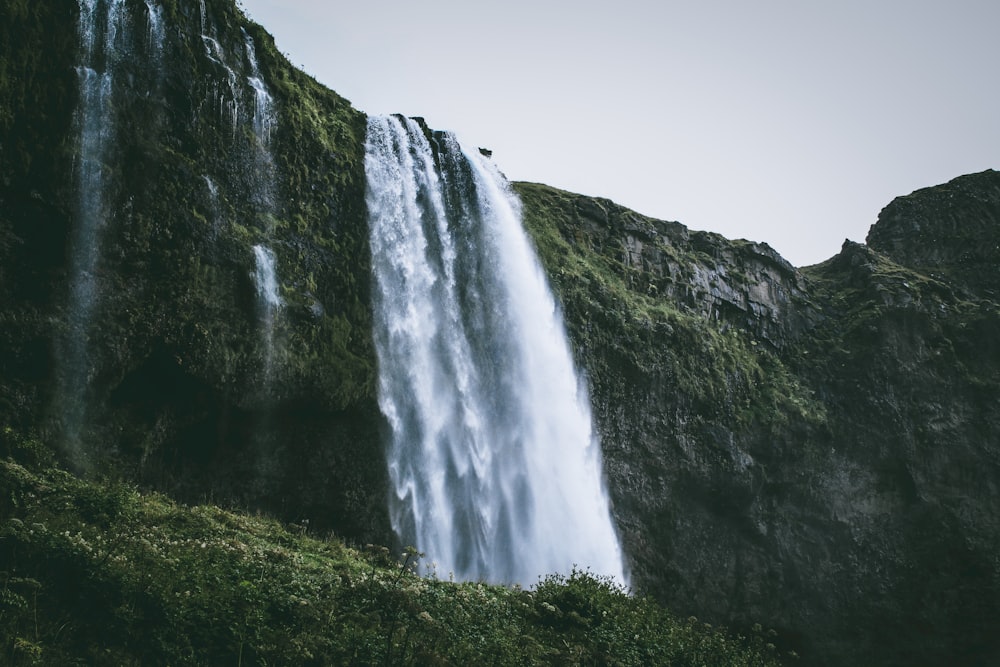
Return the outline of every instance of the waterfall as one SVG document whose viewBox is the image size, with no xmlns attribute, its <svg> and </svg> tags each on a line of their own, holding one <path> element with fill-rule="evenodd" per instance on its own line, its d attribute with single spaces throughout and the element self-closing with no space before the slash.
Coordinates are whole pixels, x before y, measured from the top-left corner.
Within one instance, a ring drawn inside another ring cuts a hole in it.
<svg viewBox="0 0 1000 667">
<path fill-rule="evenodd" d="M 254 93 L 254 107 L 253 126 L 255 134 L 262 145 L 267 146 L 270 140 L 270 135 L 273 123 L 273 100 L 263 80 L 260 72 L 253 40 L 244 30 L 243 34 L 247 59 L 250 66 L 250 72 L 246 78 Z"/>
<path fill-rule="evenodd" d="M 411 119 L 369 118 L 365 163 L 375 294 L 375 340 L 379 363 L 379 404 L 392 432 L 387 447 L 391 522 L 402 543 L 415 545 L 439 571 L 464 579 L 531 585 L 544 573 L 567 573 L 575 564 L 625 582 L 624 567 L 602 475 L 600 450 L 593 430 L 586 387 L 577 377 L 560 315 L 532 247 L 521 226 L 519 204 L 494 165 L 476 152 L 465 152 L 450 134 L 434 134 L 434 149 L 420 125 Z"/>
<path fill-rule="evenodd" d="M 214 211 L 218 208 L 218 187 L 208 174 L 202 176 L 209 194 Z"/>
<path fill-rule="evenodd" d="M 201 38 L 205 54 L 208 59 L 223 69 L 226 76 L 226 91 L 220 91 L 216 86 L 215 94 L 220 114 L 227 118 L 234 136 L 239 122 L 240 110 L 240 97 L 237 85 L 238 79 L 235 71 L 227 62 L 225 51 L 216 37 L 216 32 L 208 17 L 204 0 L 200 0 L 200 14 Z"/>
<path fill-rule="evenodd" d="M 205 183 L 208 196 L 209 214 L 209 219 L 211 226 L 211 236 L 214 241 L 219 233 L 222 222 L 222 217 L 218 186 L 216 184 L 209 175 L 205 174 L 202 177 Z"/>
<path fill-rule="evenodd" d="M 258 244 L 253 247 L 255 264 L 254 281 L 256 288 L 262 338 L 264 346 L 265 378 L 270 381 L 273 368 L 274 344 L 274 328 L 278 314 L 283 305 L 279 292 L 279 286 L 276 267 L 276 257 L 270 248 Z"/>
<path fill-rule="evenodd" d="M 158 63 L 161 58 L 166 34 L 165 26 L 163 18 L 163 9 L 150 0 L 146 0 L 145 4 L 147 9 L 147 35 L 149 54 L 152 61 Z"/>
<path fill-rule="evenodd" d="M 274 212 L 275 201 L 274 190 L 274 183 L 276 172 L 270 145 L 271 134 L 275 123 L 275 115 L 273 99 L 264 81 L 258 65 L 254 43 L 250 35 L 241 29 L 244 40 L 245 53 L 249 69 L 246 78 L 253 95 L 253 107 L 252 126 L 255 143 L 253 151 L 253 163 L 249 174 L 251 196 L 267 219 L 265 223 L 266 232 L 269 236 L 273 228 L 270 217 Z"/>
<path fill-rule="evenodd" d="M 80 437 L 84 422 L 91 370 L 90 330 L 98 297 L 97 274 L 101 251 L 101 232 L 110 214 L 106 199 L 108 187 L 110 150 L 114 139 L 114 123 L 112 103 L 113 73 L 117 58 L 116 43 L 121 40 L 126 26 L 124 0 L 80 0 L 78 34 L 81 46 L 81 60 L 76 70 L 79 84 L 80 103 L 74 115 L 74 123 L 78 138 L 78 150 L 74 166 L 77 195 L 75 225 L 71 241 L 70 268 L 71 283 L 67 314 L 68 330 L 61 344 L 61 374 L 57 397 L 57 408 L 61 414 L 64 444 L 75 464 L 83 465 Z"/>
<path fill-rule="evenodd" d="M 270 315 L 269 319 L 273 319 L 273 315 L 283 304 L 279 291 L 276 268 L 276 259 L 272 250 L 262 245 L 254 245 L 253 249 L 255 260 L 255 283 L 262 311 Z"/>
<path fill-rule="evenodd" d="M 80 104 L 74 117 L 79 138 L 79 149 L 76 168 L 77 192 L 77 221 L 73 255 L 74 297 L 71 303 L 79 310 L 77 323 L 88 322 L 95 296 L 95 270 L 99 255 L 99 232 L 105 221 L 105 200 L 108 152 L 113 140 L 114 127 L 111 102 L 115 39 L 124 24 L 124 0 L 107 2 L 106 19 L 101 26 L 97 0 L 81 0 L 79 34 L 83 50 L 82 64 L 77 68 L 80 90 Z"/>
<path fill-rule="evenodd" d="M 246 79 L 253 94 L 253 115 L 251 120 L 254 140 L 252 165 L 247 174 L 251 197 L 263 218 L 263 234 L 266 243 L 270 243 L 274 228 L 275 198 L 274 191 L 276 172 L 270 142 L 275 119 L 273 99 L 260 72 L 253 40 L 247 32 L 241 29 L 248 68 Z M 279 294 L 275 257 L 268 245 L 257 245 L 253 247 L 256 263 L 255 275 L 258 292 L 258 310 L 261 322 L 264 345 L 265 377 L 269 384 L 273 374 L 275 328 L 281 305 Z"/>
</svg>

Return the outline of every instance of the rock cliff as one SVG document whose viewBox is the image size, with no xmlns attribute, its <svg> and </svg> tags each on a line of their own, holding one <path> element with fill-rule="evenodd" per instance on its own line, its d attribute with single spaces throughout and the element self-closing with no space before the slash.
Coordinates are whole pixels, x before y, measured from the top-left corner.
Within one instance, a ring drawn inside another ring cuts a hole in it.
<svg viewBox="0 0 1000 667">
<path fill-rule="evenodd" d="M 40 435 L 82 474 L 124 476 L 181 498 L 265 510 L 361 541 L 390 541 L 371 335 L 370 266 L 364 193 L 364 114 L 287 63 L 263 29 L 245 20 L 230 0 L 66 3 L 8 0 L 0 14 L 0 423 Z M 990 170 L 898 198 L 883 210 L 864 245 L 846 242 L 838 255 L 818 266 L 795 269 L 765 244 L 731 240 L 645 217 L 610 202 L 531 184 L 516 184 L 529 228 L 561 303 L 579 364 L 588 374 L 617 521 L 637 586 L 678 611 L 716 623 L 771 626 L 808 664 L 973 665 L 1000 661 L 993 623 L 1000 615 L 1000 306 L 996 274 L 1000 261 L 1000 175 Z M 114 132 L 96 159 L 83 139 L 87 76 L 103 76 L 104 125 Z M 80 180 L 89 160 L 104 183 L 93 253 L 78 231 L 87 206 Z M 88 61 L 80 44 L 80 8 L 97 8 L 103 46 Z M 278 305 L 262 311 L 258 246 L 273 253 Z M 73 285 L 81 272 L 94 287 L 94 301 L 83 309 Z"/>
<path fill-rule="evenodd" d="M 306 518 L 362 539 L 387 541 L 380 454 L 369 302 L 369 270 L 363 168 L 364 116 L 343 99 L 289 65 L 266 32 L 246 20 L 232 2 L 9 2 L 1 10 L 0 212 L 4 359 L 0 408 L 8 422 L 38 430 L 79 470 L 118 471 L 189 500 L 205 500 L 265 508 L 297 520 Z M 255 245 L 268 244 L 275 258 L 283 307 L 265 340 L 255 280 Z M 81 124 L 90 100 L 84 78 L 101 77 L 104 114 L 99 120 L 103 153 L 89 158 Z M 78 231 L 95 202 L 82 198 L 81 174 L 90 158 L 102 182 L 97 228 L 89 242 Z M 88 63 L 81 45 L 81 12 L 90 7 L 95 56 Z M 83 309 L 75 286 L 82 275 L 93 284 L 93 303 Z M 69 421 L 82 415 L 77 437 Z M 269 369 L 266 346 L 275 349 Z"/>
<path fill-rule="evenodd" d="M 1000 314 L 990 286 L 994 272 L 985 271 L 997 232 L 997 171 L 966 176 L 895 200 L 882 214 L 869 235 L 870 247 L 846 241 L 840 254 L 817 266 L 795 271 L 765 247 L 686 230 L 677 224 L 649 220 L 612 204 L 535 185 L 519 184 L 528 223 L 550 265 L 583 366 L 589 371 L 618 519 L 638 584 L 678 608 L 714 620 L 747 624 L 764 617 L 813 664 L 989 664 L 999 648 L 989 629 L 1000 608 L 1000 578 L 992 546 L 998 540 L 1000 381 L 996 339 Z"/>
</svg>

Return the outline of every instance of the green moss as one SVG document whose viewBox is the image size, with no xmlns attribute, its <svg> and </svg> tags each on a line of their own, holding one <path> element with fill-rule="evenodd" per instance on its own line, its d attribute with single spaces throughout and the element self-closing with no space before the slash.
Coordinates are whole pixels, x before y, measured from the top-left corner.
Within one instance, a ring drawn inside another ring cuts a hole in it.
<svg viewBox="0 0 1000 667">
<path fill-rule="evenodd" d="M 577 196 L 544 185 L 518 183 L 516 189 L 523 202 L 525 225 L 533 238 L 544 265 L 550 268 L 550 279 L 560 299 L 575 348 L 595 384 L 601 386 L 604 374 L 622 374 L 633 382 L 652 382 L 654 377 L 667 377 L 674 390 L 717 421 L 730 420 L 735 427 L 764 423 L 778 427 L 791 419 L 817 423 L 826 419 L 825 409 L 784 363 L 780 355 L 748 331 L 720 321 L 713 321 L 688 307 L 674 295 L 687 290 L 689 277 L 698 267 L 715 268 L 715 259 L 696 247 L 703 243 L 729 244 L 719 237 L 697 233 L 692 240 L 660 222 L 626 211 L 626 223 L 661 253 L 663 265 L 676 267 L 674 275 L 624 263 L 622 239 L 612 227 L 617 221 L 594 225 L 577 213 Z"/>
<path fill-rule="evenodd" d="M 77 166 L 81 147 L 73 116 L 79 105 L 79 41 L 76 3 L 0 2 L 0 299 L 5 304 L 0 319 L 0 419 L 41 432 L 59 433 L 66 408 L 58 398 L 68 339 L 86 341 L 85 359 L 77 360 L 88 383 L 67 393 L 85 395 L 86 410 L 80 436 L 97 469 L 121 470 L 189 498 L 211 491 L 231 501 L 301 511 L 369 537 L 386 533 L 382 487 L 369 292 L 370 266 L 364 192 L 364 116 L 345 100 L 290 65 L 263 29 L 251 23 L 230 0 L 204 0 L 210 27 L 203 29 L 198 3 L 158 0 L 167 26 L 165 42 L 152 60 L 143 2 L 124 4 L 130 29 L 119 32 L 118 45 L 129 50 L 128 57 L 114 60 L 109 147 L 104 162 L 106 220 L 102 221 L 94 275 L 97 297 L 83 325 L 73 321 L 71 259 L 78 220 Z M 275 253 L 285 305 L 274 324 L 273 354 L 262 332 L 254 278 L 254 245 L 264 243 Z M 253 38 L 261 74 L 273 95 L 275 112 L 269 159 L 264 167 L 248 120 L 254 97 L 248 81 L 244 31 Z M 211 32 L 227 56 L 241 113 L 233 126 L 230 72 L 206 53 L 202 32 Z M 266 206 L 257 192 L 260 168 L 271 176 Z M 300 482 L 305 474 L 318 478 L 307 487 Z"/>
<path fill-rule="evenodd" d="M 804 270 L 816 299 L 830 315 L 812 334 L 798 362 L 804 371 L 821 377 L 842 375 L 844 368 L 862 373 L 866 364 L 883 363 L 902 364 L 902 368 L 887 369 L 890 375 L 921 363 L 941 377 L 960 378 L 980 390 L 1000 391 L 1000 382 L 993 371 L 998 356 L 989 331 L 1000 325 L 1000 310 L 995 302 L 964 291 L 960 284 L 940 275 L 933 277 L 895 262 L 887 256 L 864 246 L 852 244 L 835 258 Z M 881 360 L 884 355 L 897 360 L 888 362 Z"/>
</svg>

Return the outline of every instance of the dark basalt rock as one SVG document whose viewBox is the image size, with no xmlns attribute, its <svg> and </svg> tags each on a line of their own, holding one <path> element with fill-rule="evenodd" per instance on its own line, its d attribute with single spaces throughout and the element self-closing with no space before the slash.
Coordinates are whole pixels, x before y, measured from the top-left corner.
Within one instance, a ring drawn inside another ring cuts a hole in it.
<svg viewBox="0 0 1000 667">
<path fill-rule="evenodd" d="M 1000 293 L 1000 172 L 988 170 L 983 172 L 959 177 L 943 185 L 919 190 L 909 195 L 897 198 L 883 209 L 868 235 L 868 245 L 899 263 L 930 276 L 941 275 L 960 283 L 972 293 L 996 299 Z"/>
</svg>

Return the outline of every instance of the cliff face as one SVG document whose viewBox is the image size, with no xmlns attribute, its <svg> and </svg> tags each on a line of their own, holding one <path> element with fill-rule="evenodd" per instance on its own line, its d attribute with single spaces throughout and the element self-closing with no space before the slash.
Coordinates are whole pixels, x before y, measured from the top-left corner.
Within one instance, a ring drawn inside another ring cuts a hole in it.
<svg viewBox="0 0 1000 667">
<path fill-rule="evenodd" d="M 182 498 L 264 509 L 363 541 L 389 541 L 370 311 L 370 265 L 364 192 L 364 115 L 288 64 L 262 29 L 246 21 L 229 0 L 62 3 L 9 0 L 0 14 L 0 422 L 41 436 L 82 472 L 124 475 Z M 829 262 L 797 271 L 766 245 L 734 240 L 647 218 L 611 203 L 532 184 L 517 184 L 525 218 L 561 303 L 579 363 L 588 374 L 617 521 L 637 586 L 680 612 L 715 622 L 770 625 L 811 664 L 986 664 L 1000 657 L 991 622 L 1000 615 L 1000 356 L 997 284 L 1000 175 L 987 171 L 899 198 L 883 211 L 865 246 L 849 243 Z M 80 11 L 95 10 L 92 47 L 82 45 Z M 88 117 L 107 130 L 87 140 Z M 95 178 L 101 183 L 99 201 L 84 196 Z"/>
<path fill-rule="evenodd" d="M 847 242 L 839 255 L 820 265 L 797 272 L 765 248 L 643 218 L 620 207 L 536 185 L 519 184 L 528 223 L 550 267 L 582 365 L 588 369 L 619 525 L 637 585 L 682 611 L 715 621 L 745 623 L 765 618 L 813 664 L 989 664 L 1000 650 L 989 626 L 1000 611 L 1000 577 L 994 547 L 1000 537 L 1000 443 L 1000 361 L 997 351 L 1000 311 L 989 285 L 994 273 L 969 270 L 970 235 L 995 239 L 998 173 L 987 171 L 900 198 L 887 207 L 869 235 L 873 248 Z M 933 275 L 925 274 L 930 258 L 938 258 Z M 905 217 L 904 207 L 922 212 L 916 219 Z"/>
<path fill-rule="evenodd" d="M 934 278 L 939 278 L 973 295 L 997 300 L 1000 289 L 1000 278 L 996 269 L 1000 264 L 1000 183 L 995 172 L 988 171 L 956 179 L 946 184 L 916 191 L 910 195 L 897 198 L 882 210 L 867 239 L 868 245 L 899 263 Z"/>
<path fill-rule="evenodd" d="M 363 160 L 364 116 L 339 97 L 289 65 L 263 30 L 247 21 L 230 1 L 194 2 L 5 3 L 2 10 L 0 150 L 0 236 L 4 386 L 0 398 L 4 421 L 38 430 L 79 470 L 117 470 L 190 500 L 207 499 L 266 508 L 368 539 L 386 540 L 383 485 L 374 384 Z M 267 248 L 275 261 L 280 309 L 261 304 L 256 247 Z"/>
</svg>

